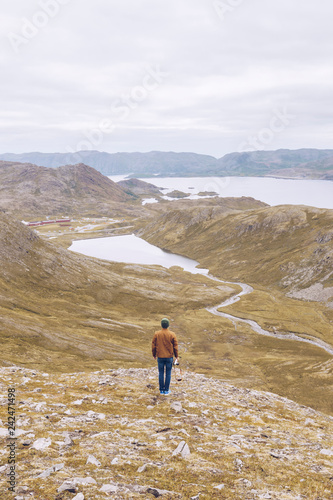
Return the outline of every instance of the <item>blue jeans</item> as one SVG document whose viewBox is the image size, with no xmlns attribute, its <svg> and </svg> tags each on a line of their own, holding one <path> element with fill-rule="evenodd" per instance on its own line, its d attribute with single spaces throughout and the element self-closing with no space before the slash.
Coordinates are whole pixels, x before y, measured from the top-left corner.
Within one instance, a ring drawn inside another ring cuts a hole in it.
<svg viewBox="0 0 333 500">
<path fill-rule="evenodd" d="M 173 362 L 173 357 L 169 358 L 158 358 L 159 381 L 159 385 L 160 391 L 169 391 L 169 389 L 171 378 L 171 373 Z"/>
</svg>

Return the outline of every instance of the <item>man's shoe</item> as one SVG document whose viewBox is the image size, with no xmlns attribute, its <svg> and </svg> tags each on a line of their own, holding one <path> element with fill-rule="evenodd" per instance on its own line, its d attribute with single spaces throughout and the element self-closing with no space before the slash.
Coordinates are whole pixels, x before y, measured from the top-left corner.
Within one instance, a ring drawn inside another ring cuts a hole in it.
<svg viewBox="0 0 333 500">
<path fill-rule="evenodd" d="M 165 391 L 160 391 L 160 394 L 163 395 L 165 394 Z"/>
<path fill-rule="evenodd" d="M 166 395 L 169 395 L 170 393 L 170 391 L 164 391 L 165 396 Z"/>
</svg>

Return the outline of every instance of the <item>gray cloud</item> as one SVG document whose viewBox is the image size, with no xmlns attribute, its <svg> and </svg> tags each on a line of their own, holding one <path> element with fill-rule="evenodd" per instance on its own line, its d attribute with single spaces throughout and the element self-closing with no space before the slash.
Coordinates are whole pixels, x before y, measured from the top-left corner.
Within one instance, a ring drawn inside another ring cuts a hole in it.
<svg viewBox="0 0 333 500">
<path fill-rule="evenodd" d="M 0 124 L 2 152 L 45 151 L 68 151 L 83 147 L 113 152 L 161 150 L 192 151 L 220 156 L 236 149 L 250 138 L 269 128 L 277 109 L 284 109 L 294 119 L 271 135 L 269 142 L 260 144 L 263 149 L 310 147 L 331 148 L 333 71 L 331 63 L 333 40 L 331 25 L 333 5 L 329 0 L 318 2 L 308 1 L 220 0 L 188 0 L 163 2 L 159 0 L 99 0 L 81 2 L 77 0 L 17 0 L 2 6 L 1 41 L 1 99 Z"/>
</svg>

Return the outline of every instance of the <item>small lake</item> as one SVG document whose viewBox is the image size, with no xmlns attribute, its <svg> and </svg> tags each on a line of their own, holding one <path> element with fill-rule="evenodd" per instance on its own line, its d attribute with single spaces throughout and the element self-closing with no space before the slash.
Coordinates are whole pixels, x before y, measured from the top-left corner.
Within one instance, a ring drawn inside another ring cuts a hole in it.
<svg viewBox="0 0 333 500">
<path fill-rule="evenodd" d="M 198 198 L 198 192 L 215 192 L 221 197 L 236 197 L 249 196 L 273 206 L 285 204 L 298 205 L 304 205 L 322 208 L 333 209 L 333 181 L 281 179 L 264 177 L 183 177 L 160 178 L 154 177 L 152 178 L 142 178 L 141 180 L 151 183 L 164 189 L 163 194 L 167 195 L 171 191 L 178 190 L 191 194 L 191 198 Z M 123 179 L 125 176 L 113 176 L 109 177 L 116 182 Z"/>
<path fill-rule="evenodd" d="M 182 256 L 164 251 L 159 248 L 132 234 L 112 237 L 88 239 L 74 241 L 68 250 L 80 253 L 84 255 L 111 261 L 136 264 L 151 265 L 159 265 L 168 268 L 174 266 L 178 266 L 191 273 L 196 274 L 207 274 L 209 270 L 196 268 L 198 262 Z"/>
</svg>

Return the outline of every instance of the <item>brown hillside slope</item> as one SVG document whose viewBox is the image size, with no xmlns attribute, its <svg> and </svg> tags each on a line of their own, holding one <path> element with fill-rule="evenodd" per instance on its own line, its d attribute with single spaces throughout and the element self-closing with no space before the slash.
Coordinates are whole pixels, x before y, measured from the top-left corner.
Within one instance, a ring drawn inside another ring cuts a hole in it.
<svg viewBox="0 0 333 500">
<path fill-rule="evenodd" d="M 205 267 L 209 267 L 212 273 L 220 278 L 268 286 L 274 286 L 284 291 L 293 293 L 310 287 L 315 284 L 321 289 L 329 286 L 332 292 L 325 295 L 325 300 L 329 302 L 333 296 L 333 221 L 333 211 L 301 206 L 288 206 L 268 207 L 235 213 L 221 213 L 212 208 L 194 208 L 186 210 L 184 206 L 179 210 L 173 210 L 159 216 L 138 233 L 152 243 L 172 251 L 186 255 L 197 260 Z"/>
<path fill-rule="evenodd" d="M 0 208 L 4 209 L 10 213 L 28 217 L 43 214 L 71 214 L 89 212 L 101 214 L 107 212 L 117 204 L 135 200 L 135 195 L 126 193 L 121 187 L 91 167 L 83 164 L 69 165 L 56 168 L 39 167 L 31 164 L 20 164 L 8 162 L 0 162 Z"/>
<path fill-rule="evenodd" d="M 150 344 L 152 334 L 162 316 L 173 314 L 176 309 L 191 311 L 198 310 L 212 303 L 217 303 L 233 293 L 233 289 L 219 290 L 216 284 L 200 276 L 192 276 L 177 270 L 164 270 L 159 267 L 148 268 L 141 266 L 110 263 L 78 255 L 40 239 L 35 233 L 21 223 L 0 212 L 0 314 L 1 318 L 0 335 L 1 349 L 0 360 L 1 364 L 16 363 L 33 367 L 39 366 L 52 371 L 66 371 L 90 368 L 120 366 L 124 363 L 141 366 L 151 362 Z M 186 293 L 191 286 L 192 294 Z"/>
<path fill-rule="evenodd" d="M 215 196 L 210 198 L 205 198 L 180 200 L 168 201 L 162 200 L 157 204 L 152 204 L 150 207 L 155 217 L 157 213 L 168 213 L 179 210 L 184 211 L 184 216 L 187 212 L 191 218 L 191 212 L 194 211 L 195 216 L 199 216 L 201 220 L 208 217 L 212 218 L 225 213 L 230 212 L 251 210 L 261 208 L 268 207 L 269 205 L 263 202 L 250 197 L 243 196 L 238 198 L 232 197 L 219 197 Z"/>
</svg>

